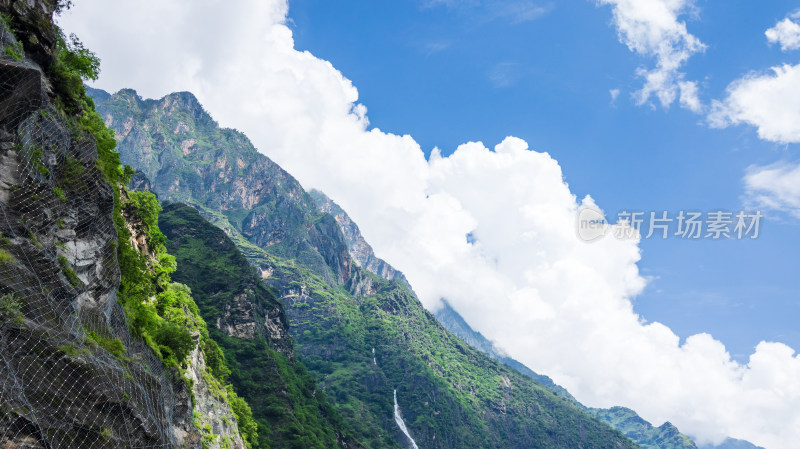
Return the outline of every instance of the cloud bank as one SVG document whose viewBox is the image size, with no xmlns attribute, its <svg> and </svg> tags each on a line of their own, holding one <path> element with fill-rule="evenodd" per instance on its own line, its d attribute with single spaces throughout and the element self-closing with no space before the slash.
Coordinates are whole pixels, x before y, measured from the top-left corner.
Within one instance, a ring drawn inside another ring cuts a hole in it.
<svg viewBox="0 0 800 449">
<path fill-rule="evenodd" d="M 491 149 L 476 141 L 462 145 L 446 158 L 435 149 L 428 161 L 412 137 L 389 134 L 371 128 L 355 87 L 328 62 L 295 49 L 291 31 L 286 25 L 287 4 L 280 0 L 250 0 L 234 3 L 211 0 L 182 3 L 172 0 L 141 0 L 137 4 L 83 0 L 61 20 L 68 32 L 76 32 L 104 61 L 99 87 L 113 90 L 130 86 L 149 98 L 180 90 L 191 90 L 221 124 L 244 130 L 259 148 L 298 178 L 305 187 L 323 190 L 350 213 L 378 254 L 405 273 L 427 308 L 435 309 L 443 296 L 477 329 L 497 342 L 514 357 L 566 386 L 578 399 L 591 406 L 628 405 L 656 424 L 668 420 L 702 441 L 719 441 L 726 436 L 746 439 L 772 449 L 788 448 L 800 438 L 800 358 L 785 344 L 762 342 L 745 365 L 733 361 L 721 343 L 702 333 L 682 341 L 666 326 L 647 322 L 633 312 L 631 301 L 646 285 L 636 267 L 641 255 L 635 240 L 604 239 L 591 245 L 581 242 L 575 234 L 575 212 L 582 205 L 593 205 L 592 198 L 577 199 L 570 191 L 557 162 L 546 153 L 529 150 L 527 142 L 511 137 Z M 690 86 L 681 86 L 680 66 L 703 47 L 676 18 L 690 5 L 683 0 L 613 1 L 621 37 L 633 50 L 656 57 L 656 68 L 642 72 L 646 82 L 639 99 L 656 95 L 665 106 L 679 98 L 691 108 Z M 651 33 L 642 29 L 653 22 L 657 25 Z"/>
</svg>

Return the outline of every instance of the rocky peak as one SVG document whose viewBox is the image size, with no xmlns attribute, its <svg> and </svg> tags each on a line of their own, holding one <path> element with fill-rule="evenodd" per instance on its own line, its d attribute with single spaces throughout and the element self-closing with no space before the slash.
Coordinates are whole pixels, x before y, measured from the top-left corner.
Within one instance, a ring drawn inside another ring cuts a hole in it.
<svg viewBox="0 0 800 449">
<path fill-rule="evenodd" d="M 372 248 L 362 235 L 357 225 L 341 207 L 322 192 L 317 190 L 311 190 L 309 194 L 320 211 L 331 215 L 335 220 L 344 236 L 348 251 L 354 262 L 362 268 L 387 280 L 397 280 L 410 289 L 412 289 L 402 272 L 395 269 L 389 264 L 375 255 Z"/>
<path fill-rule="evenodd" d="M 171 114 L 183 111 L 189 111 L 195 120 L 210 120 L 215 124 L 208 113 L 205 110 L 196 97 L 190 92 L 185 91 L 168 94 L 159 101 L 159 107 L 167 113 Z"/>
</svg>

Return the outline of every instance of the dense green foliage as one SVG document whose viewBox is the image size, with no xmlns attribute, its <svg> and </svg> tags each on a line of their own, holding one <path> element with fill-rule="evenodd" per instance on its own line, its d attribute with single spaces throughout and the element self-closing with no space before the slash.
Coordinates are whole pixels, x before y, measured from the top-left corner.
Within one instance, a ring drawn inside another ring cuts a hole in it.
<svg viewBox="0 0 800 449">
<path fill-rule="evenodd" d="M 4 294 L 0 296 L 0 316 L 4 320 L 10 320 L 19 323 L 24 321 L 22 311 L 22 301 L 15 294 Z"/>
<path fill-rule="evenodd" d="M 287 288 L 306 289 L 308 297 L 295 297 L 286 303 L 300 356 L 364 448 L 401 447 L 393 417 L 392 391 L 396 389 L 407 422 L 418 441 L 426 441 L 426 447 L 528 447 L 534 442 L 541 447 L 634 447 L 621 436 L 566 400 L 558 397 L 515 372 L 490 360 L 443 329 L 404 287 L 364 273 L 380 289 L 376 295 L 354 298 L 343 287 L 332 287 L 320 277 L 293 263 L 280 259 L 246 243 L 241 244 L 248 257 L 258 265 L 269 264 L 276 282 L 287 281 Z M 240 258 L 231 258 L 232 248 L 223 232 L 202 222 L 198 212 L 185 206 L 174 204 L 165 207 L 161 225 L 169 240 L 168 246 L 178 259 L 177 280 L 191 284 L 202 313 L 218 314 L 227 304 L 216 292 L 229 292 L 241 282 L 241 276 L 233 276 L 232 265 L 252 273 Z M 257 416 L 266 406 L 267 418 L 283 409 L 278 397 L 270 397 L 269 402 L 262 403 L 257 399 L 275 378 L 268 375 L 274 369 L 281 370 L 281 358 L 266 343 L 213 335 L 225 349 L 232 372 L 231 379 L 239 392 L 250 400 Z M 584 429 L 583 436 L 572 430 Z"/>
<path fill-rule="evenodd" d="M 74 33 L 67 37 L 60 33 L 57 43 L 57 49 L 59 53 L 58 62 L 63 69 L 72 73 L 85 80 L 95 80 L 98 78 L 100 69 L 100 61 L 94 53 L 89 50 L 83 45 Z"/>
<path fill-rule="evenodd" d="M 223 349 L 229 370 L 217 375 L 229 378 L 236 392 L 248 400 L 261 437 L 258 445 L 263 448 L 328 448 L 337 446 L 337 436 L 345 427 L 338 413 L 328 403 L 323 392 L 318 390 L 313 376 L 291 356 L 291 341 L 273 338 L 264 330 L 250 339 L 227 335 L 217 329 L 210 329 L 210 333 Z M 160 217 L 160 225 L 169 238 L 168 248 L 178 259 L 178 269 L 173 275 L 176 280 L 189 284 L 202 315 L 208 322 L 216 322 L 243 294 L 255 307 L 255 315 L 280 309 L 272 315 L 276 326 L 286 326 L 281 305 L 270 290 L 263 284 L 247 261 L 221 230 L 208 223 L 193 209 L 180 204 L 169 204 Z M 209 356 L 207 360 L 213 372 L 221 370 L 215 364 L 215 358 Z"/>
</svg>

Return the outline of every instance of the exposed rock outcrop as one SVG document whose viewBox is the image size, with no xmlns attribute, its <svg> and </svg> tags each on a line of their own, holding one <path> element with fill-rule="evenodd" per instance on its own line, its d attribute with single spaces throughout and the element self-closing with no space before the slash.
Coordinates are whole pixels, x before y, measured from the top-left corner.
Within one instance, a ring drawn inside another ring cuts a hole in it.
<svg viewBox="0 0 800 449">
<path fill-rule="evenodd" d="M 246 449 L 240 435 L 236 418 L 227 401 L 227 397 L 224 388 L 208 374 L 204 355 L 198 345 L 191 353 L 188 360 L 187 378 L 191 381 L 193 388 L 195 425 L 205 431 L 203 449 Z"/>
</svg>

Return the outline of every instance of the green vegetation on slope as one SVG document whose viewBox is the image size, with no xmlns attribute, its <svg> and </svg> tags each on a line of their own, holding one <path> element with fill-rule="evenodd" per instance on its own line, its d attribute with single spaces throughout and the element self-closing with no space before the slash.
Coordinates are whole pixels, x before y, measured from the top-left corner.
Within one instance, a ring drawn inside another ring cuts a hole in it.
<svg viewBox="0 0 800 449">
<path fill-rule="evenodd" d="M 248 447 L 252 447 L 259 441 L 256 427 L 252 422 L 252 415 L 248 405 L 231 390 L 221 387 L 226 381 L 225 375 L 229 370 L 219 346 L 212 339 L 187 286 L 171 282 L 170 275 L 176 268 L 175 258 L 167 253 L 165 245 L 166 240 L 158 226 L 158 216 L 161 208 L 155 196 L 149 192 L 130 192 L 120 185 L 117 198 L 121 200 L 119 211 L 115 202 L 115 221 L 119 235 L 118 246 L 118 257 L 121 273 L 119 300 L 125 309 L 132 332 L 144 340 L 167 366 L 183 367 L 189 354 L 195 347 L 194 334 L 199 335 L 199 345 L 204 354 L 211 377 L 206 379 L 215 387 L 221 397 L 230 404 L 237 418 L 240 434 Z M 137 223 L 145 236 L 146 248 L 134 248 L 127 223 Z"/>
<path fill-rule="evenodd" d="M 521 363 L 505 355 L 480 333 L 473 330 L 453 308 L 445 301 L 443 307 L 437 312 L 436 317 L 445 327 L 467 343 L 496 360 L 535 380 L 541 385 L 585 409 L 591 414 L 619 431 L 645 449 L 697 449 L 695 443 L 687 436 L 680 433 L 676 427 L 669 423 L 656 427 L 640 417 L 633 410 L 622 407 L 615 407 L 608 409 L 596 409 L 586 408 L 575 399 L 567 390 L 553 382 L 549 377 L 537 374 Z"/>
<path fill-rule="evenodd" d="M 609 409 L 589 409 L 591 414 L 608 423 L 639 444 L 642 449 L 697 449 L 695 443 L 688 437 L 680 433 L 676 427 L 668 422 L 656 428 L 640 417 L 632 410 L 622 407 L 613 407 Z"/>
<path fill-rule="evenodd" d="M 343 288 L 335 288 L 308 270 L 264 252 L 236 236 L 246 254 L 259 268 L 272 270 L 271 281 L 285 286 L 284 290 L 306 293 L 284 295 L 299 353 L 364 447 L 402 447 L 393 419 L 392 389 L 397 388 L 400 404 L 414 437 L 432 447 L 528 447 L 532 444 L 547 447 L 635 447 L 620 435 L 596 421 L 583 411 L 515 372 L 488 359 L 443 329 L 402 286 L 367 275 L 368 281 L 382 288 L 376 295 L 354 298 Z M 217 227 L 204 230 L 212 236 L 197 243 L 200 215 L 189 207 L 174 205 L 167 206 L 162 223 L 182 267 L 191 267 L 183 257 L 192 257 L 197 268 L 180 279 L 188 283 L 195 279 L 194 296 L 200 297 L 201 284 L 216 277 L 215 270 L 207 268 L 211 253 L 226 254 L 213 243 L 225 235 Z M 174 225 L 168 223 L 175 220 L 176 209 L 182 219 Z M 573 429 L 583 429 L 588 436 L 579 436 Z M 172 243 L 173 234 L 180 243 Z M 376 350 L 374 364 L 372 348 Z"/>
<path fill-rule="evenodd" d="M 323 392 L 317 389 L 315 380 L 294 357 L 282 306 L 271 291 L 265 286 L 247 261 L 223 232 L 203 219 L 196 210 L 182 204 L 174 203 L 166 206 L 160 218 L 160 225 L 169 239 L 168 248 L 178 259 L 178 269 L 174 274 L 175 279 L 190 285 L 202 316 L 209 322 L 222 322 L 224 327 L 240 325 L 244 329 L 259 329 L 253 333 L 231 331 L 227 334 L 216 328 L 211 328 L 210 333 L 224 351 L 230 370 L 227 374 L 236 392 L 250 403 L 261 437 L 259 443 L 261 448 L 336 448 L 345 426 L 340 416 L 328 403 Z M 231 322 L 231 309 L 247 310 L 252 310 L 243 317 L 232 317 L 236 322 Z M 272 332 L 256 325 L 269 319 L 274 327 Z"/>
</svg>

